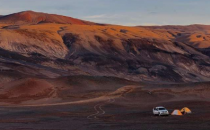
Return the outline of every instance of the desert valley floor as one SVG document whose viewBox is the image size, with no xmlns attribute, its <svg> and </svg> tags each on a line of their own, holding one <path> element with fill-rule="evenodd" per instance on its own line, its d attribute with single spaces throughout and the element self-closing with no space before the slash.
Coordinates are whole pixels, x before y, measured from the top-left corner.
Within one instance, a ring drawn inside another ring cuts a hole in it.
<svg viewBox="0 0 210 130">
<path fill-rule="evenodd" d="M 0 113 L 1 117 L 0 122 L 0 129 L 3 130 L 79 130 L 83 129 L 90 130 L 120 130 L 178 130 L 176 129 L 185 130 L 199 130 L 197 129 L 208 130 L 210 127 L 210 103 L 208 83 L 188 84 L 177 85 L 151 84 L 143 84 L 112 78 L 79 77 L 75 78 L 83 81 L 75 80 L 74 85 L 78 87 L 81 85 L 85 88 L 83 89 L 74 90 L 75 95 L 72 95 L 67 92 L 71 91 L 73 84 L 68 85 L 61 84 L 65 87 L 57 91 L 57 96 L 53 95 L 50 97 L 37 100 L 28 100 L 24 102 L 28 97 L 23 97 L 18 100 L 13 99 L 8 101 L 13 103 L 9 105 L 3 104 L 0 108 Z M 152 108 L 156 106 L 164 106 L 168 109 L 170 113 L 175 109 L 180 109 L 186 106 L 192 110 L 192 114 L 181 116 L 154 116 L 152 113 Z M 35 83 L 40 81 L 33 79 L 28 79 L 27 84 L 31 82 Z M 65 79 L 71 82 L 73 77 L 70 77 Z M 111 86 L 105 90 L 103 85 Z M 18 103 L 21 99 L 23 103 Z"/>
<path fill-rule="evenodd" d="M 99 130 L 97 129 L 106 130 L 146 130 L 169 130 L 167 129 L 175 130 L 179 129 L 184 130 L 196 130 L 200 129 L 205 130 L 209 130 L 210 124 L 210 113 L 210 103 L 206 101 L 183 101 L 175 102 L 177 101 L 160 103 L 162 105 L 166 106 L 171 112 L 175 108 L 180 107 L 187 106 L 191 108 L 194 114 L 182 116 L 176 116 L 160 117 L 152 115 L 151 109 L 154 105 L 158 105 L 160 104 L 149 105 L 144 106 L 136 104 L 128 104 L 130 105 L 119 103 L 123 100 L 116 100 L 110 103 L 108 101 L 103 101 L 91 103 L 83 103 L 77 104 L 56 106 L 36 107 L 8 107 L 10 108 L 1 107 L 1 116 L 0 125 L 1 130 L 79 130 L 83 129 L 90 130 Z M 99 113 L 95 116 L 89 116 L 95 113 Z M 103 104 L 101 107 L 96 104 Z"/>
</svg>

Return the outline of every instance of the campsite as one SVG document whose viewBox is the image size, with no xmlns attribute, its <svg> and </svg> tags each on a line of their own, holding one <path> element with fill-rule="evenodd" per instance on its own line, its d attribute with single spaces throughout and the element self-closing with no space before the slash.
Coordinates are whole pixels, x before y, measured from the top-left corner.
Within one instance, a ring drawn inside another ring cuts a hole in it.
<svg viewBox="0 0 210 130">
<path fill-rule="evenodd" d="M 143 107 L 137 103 L 130 105 L 122 103 L 123 100 L 118 99 L 113 103 L 107 104 L 101 107 L 107 113 L 96 116 L 98 118 L 93 118 L 87 119 L 87 116 L 94 114 L 95 112 L 93 108 L 97 103 L 79 104 L 58 106 L 38 107 L 32 107 L 6 108 L 1 108 L 0 114 L 3 119 L 0 119 L 1 127 L 13 127 L 22 128 L 18 125 L 22 125 L 25 128 L 30 128 L 39 129 L 41 128 L 57 130 L 66 128 L 77 129 L 81 128 L 81 125 L 87 128 L 86 130 L 98 129 L 103 130 L 110 130 L 108 129 L 117 130 L 120 128 L 122 130 L 126 130 L 130 129 L 139 130 L 145 129 L 150 130 L 155 130 L 159 129 L 164 130 L 175 130 L 179 129 L 184 130 L 197 130 L 197 126 L 203 130 L 208 130 L 209 126 L 208 125 L 210 121 L 208 117 L 210 116 L 210 106 L 208 102 L 192 101 L 173 102 L 163 103 L 168 109 L 171 113 L 176 106 L 181 106 L 186 105 L 193 109 L 193 114 L 189 115 L 181 116 L 153 116 L 151 113 L 151 106 Z M 71 124 L 67 123 L 71 121 Z M 151 123 L 153 125 L 147 125 Z M 8 111 L 10 112 L 8 115 Z M 185 127 L 185 129 L 182 128 Z"/>
<path fill-rule="evenodd" d="M 203 130 L 209 130 L 210 118 L 210 108 L 208 83 L 198 83 L 193 85 L 189 84 L 153 84 L 139 83 L 126 80 L 122 80 L 117 78 L 103 77 L 77 76 L 71 76 L 63 78 L 42 80 L 34 79 L 22 80 L 8 86 L 7 89 L 2 89 L 0 95 L 2 97 L 1 101 L 0 114 L 2 119 L 0 119 L 0 129 L 8 128 L 8 130 L 20 130 L 24 129 L 41 130 L 62 130 L 76 129 L 95 130 L 128 130 L 132 129 L 137 130 L 175 130 L 179 129 L 184 130 L 197 130 L 198 126 Z M 190 114 L 185 114 L 182 116 L 154 116 L 151 109 L 157 106 L 164 106 L 168 110 L 170 114 L 177 108 L 180 112 L 184 107 L 188 107 L 193 112 Z M 46 89 L 44 93 L 40 92 L 41 89 Z M 32 86 L 29 90 L 27 86 Z M 63 88 L 59 88 L 62 84 Z M 11 94 L 8 95 L 8 90 Z M 19 90 L 25 90 L 20 92 Z M 52 96 L 48 96 L 50 93 Z"/>
<path fill-rule="evenodd" d="M 171 91 L 167 91 L 158 87 L 155 84 L 155 89 L 148 86 L 144 87 L 144 89 L 129 85 L 124 85 L 115 91 L 110 90 L 110 92 L 100 89 L 100 92 L 107 96 L 102 96 L 98 97 L 97 91 L 93 92 L 87 95 L 95 98 L 87 100 L 81 100 L 83 96 L 86 98 L 87 92 L 82 93 L 80 89 L 77 90 L 78 94 L 73 97 L 63 97 L 66 96 L 64 92 L 59 92 L 57 96 L 58 96 L 62 93 L 64 103 L 56 103 L 55 97 L 51 102 L 51 98 L 46 100 L 52 104 L 47 104 L 42 100 L 36 102 L 32 101 L 28 101 L 21 105 L 15 106 L 1 107 L 0 112 L 1 118 L 0 123 L 2 128 L 11 128 L 11 130 L 19 130 L 13 128 L 26 128 L 30 129 L 32 128 L 36 130 L 43 129 L 58 130 L 62 129 L 69 130 L 66 128 L 77 129 L 83 129 L 83 127 L 87 130 L 120 130 L 128 130 L 132 129 L 137 130 L 175 130 L 179 129 L 184 130 L 197 130 L 198 126 L 203 130 L 209 130 L 210 116 L 210 103 L 197 96 L 192 97 L 190 93 L 183 96 L 179 89 L 179 94 L 175 93 L 177 90 L 175 85 L 171 87 Z M 193 114 L 186 114 L 182 116 L 154 116 L 151 110 L 155 106 L 161 106 L 159 105 L 166 107 L 170 114 L 176 109 L 180 110 L 184 107 L 190 108 Z M 111 81 L 109 84 L 110 86 L 118 84 L 116 80 Z M 87 84 L 102 85 L 93 80 Z M 74 85 L 81 85 L 78 83 L 74 82 Z M 65 91 L 68 91 L 68 86 L 66 86 Z M 195 85 L 193 91 L 197 90 Z M 80 101 L 73 103 L 79 99 Z M 158 102 L 159 98 L 162 102 Z M 122 86 L 122 81 L 120 81 L 120 82 Z M 182 90 L 185 91 L 186 88 Z"/>
<path fill-rule="evenodd" d="M 182 116 L 188 114 L 192 114 L 192 112 L 189 108 L 185 107 L 181 109 L 182 110 L 177 109 L 172 112 L 171 115 L 177 116 L 175 115 L 179 116 Z"/>
</svg>

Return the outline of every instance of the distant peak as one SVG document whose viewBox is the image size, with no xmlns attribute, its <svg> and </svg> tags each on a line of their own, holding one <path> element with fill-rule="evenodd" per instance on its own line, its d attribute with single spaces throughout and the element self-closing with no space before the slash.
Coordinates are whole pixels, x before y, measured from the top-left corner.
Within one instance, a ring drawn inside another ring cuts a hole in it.
<svg viewBox="0 0 210 130">
<path fill-rule="evenodd" d="M 22 11 L 25 12 L 36 12 L 31 10 L 25 10 L 27 11 Z"/>
<path fill-rule="evenodd" d="M 35 13 L 35 11 L 29 10 L 25 10 L 27 11 L 23 11 L 15 13 L 16 14 L 29 13 Z"/>
<path fill-rule="evenodd" d="M 61 15 L 51 14 L 40 12 L 36 12 L 31 10 L 27 10 L 25 11 L 24 11 L 8 15 L 4 16 L 5 17 L 0 17 L 0 23 L 18 24 L 31 24 L 48 23 L 66 24 L 70 24 L 87 25 L 92 25 L 96 23 L 81 20 L 79 19 L 74 18 L 65 16 L 65 17 Z"/>
</svg>

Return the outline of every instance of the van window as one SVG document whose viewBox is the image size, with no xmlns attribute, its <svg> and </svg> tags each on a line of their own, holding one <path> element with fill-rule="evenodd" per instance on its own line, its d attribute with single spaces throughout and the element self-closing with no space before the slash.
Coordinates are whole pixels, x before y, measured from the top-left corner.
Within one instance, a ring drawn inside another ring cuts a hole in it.
<svg viewBox="0 0 210 130">
<path fill-rule="evenodd" d="M 164 108 L 159 108 L 159 110 L 167 110 Z"/>
</svg>

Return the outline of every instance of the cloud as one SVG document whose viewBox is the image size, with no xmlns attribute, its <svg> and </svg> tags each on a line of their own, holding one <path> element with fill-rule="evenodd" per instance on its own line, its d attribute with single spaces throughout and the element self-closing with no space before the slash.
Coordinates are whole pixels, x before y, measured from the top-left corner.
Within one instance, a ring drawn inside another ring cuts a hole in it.
<svg viewBox="0 0 210 130">
<path fill-rule="evenodd" d="M 151 23 L 144 23 L 140 25 L 144 26 L 157 26 L 157 24 Z"/>
<path fill-rule="evenodd" d="M 94 15 L 83 17 L 86 19 L 92 19 L 103 18 L 107 16 L 104 14 L 100 14 L 102 15 Z"/>
</svg>

